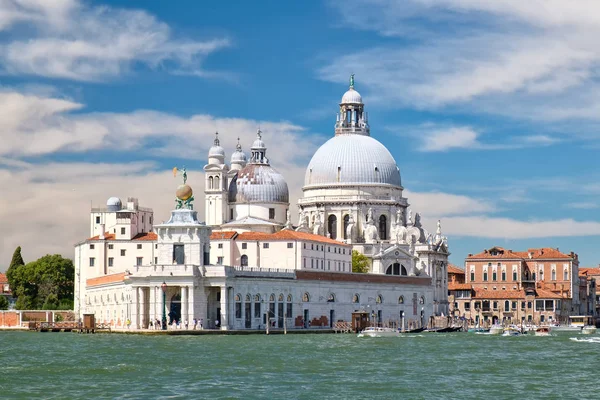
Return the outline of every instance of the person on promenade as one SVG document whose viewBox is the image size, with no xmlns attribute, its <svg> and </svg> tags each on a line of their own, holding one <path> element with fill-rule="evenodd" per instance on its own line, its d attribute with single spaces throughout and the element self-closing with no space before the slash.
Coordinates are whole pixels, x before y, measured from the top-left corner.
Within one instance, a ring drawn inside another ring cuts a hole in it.
<svg viewBox="0 0 600 400">
<path fill-rule="evenodd" d="M 185 323 L 185 330 L 188 330 L 188 321 L 186 318 Z"/>
<path fill-rule="evenodd" d="M 203 320 L 201 317 L 200 322 L 200 330 L 204 329 L 203 328 Z"/>
<path fill-rule="evenodd" d="M 193 320 L 193 330 L 196 330 L 197 324 L 197 320 L 195 317 Z"/>
</svg>

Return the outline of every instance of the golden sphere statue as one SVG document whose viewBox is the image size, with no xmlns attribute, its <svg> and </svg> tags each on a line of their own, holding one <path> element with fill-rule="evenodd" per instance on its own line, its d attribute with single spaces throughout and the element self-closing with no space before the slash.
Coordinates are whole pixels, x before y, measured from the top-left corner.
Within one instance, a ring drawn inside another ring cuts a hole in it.
<svg viewBox="0 0 600 400">
<path fill-rule="evenodd" d="M 188 200 L 193 195 L 193 191 L 191 187 L 187 184 L 183 184 L 178 187 L 176 191 L 176 196 L 179 200 L 184 201 Z"/>
</svg>

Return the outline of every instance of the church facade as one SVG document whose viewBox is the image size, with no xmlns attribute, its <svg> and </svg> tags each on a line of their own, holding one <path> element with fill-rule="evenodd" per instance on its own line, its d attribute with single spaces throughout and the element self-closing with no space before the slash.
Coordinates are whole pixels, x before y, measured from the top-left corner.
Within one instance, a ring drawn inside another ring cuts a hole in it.
<svg viewBox="0 0 600 400">
<path fill-rule="evenodd" d="M 184 183 L 177 190 L 177 207 L 166 224 L 152 225 L 152 211 L 139 207 L 135 198 L 122 205 L 119 199 L 110 198 L 105 209 L 93 209 L 91 215 L 91 237 L 75 246 L 76 288 L 76 314 L 95 313 L 98 321 L 117 327 L 147 328 L 158 323 L 202 321 L 204 327 L 226 329 L 263 329 L 266 325 L 291 328 L 331 326 L 338 321 L 350 321 L 353 311 L 366 311 L 374 323 L 389 325 L 421 325 L 436 315 L 448 315 L 447 282 L 448 247 L 439 222 L 435 233 L 429 233 L 421 224 L 420 215 L 411 211 L 403 192 L 398 165 L 385 146 L 372 137 L 362 98 L 355 89 L 352 77 L 349 90 L 343 95 L 333 137 L 318 149 L 307 166 L 303 195 L 297 206 L 297 224 L 292 221 L 288 187 L 283 175 L 271 166 L 262 132 L 258 131 L 247 158 L 239 142 L 228 164 L 217 134 L 205 165 L 204 222 L 199 221 L 197 211 L 193 210 L 193 190 L 187 183 L 187 172 L 183 170 Z M 367 274 L 352 273 L 352 250 L 362 252 L 370 260 Z"/>
</svg>

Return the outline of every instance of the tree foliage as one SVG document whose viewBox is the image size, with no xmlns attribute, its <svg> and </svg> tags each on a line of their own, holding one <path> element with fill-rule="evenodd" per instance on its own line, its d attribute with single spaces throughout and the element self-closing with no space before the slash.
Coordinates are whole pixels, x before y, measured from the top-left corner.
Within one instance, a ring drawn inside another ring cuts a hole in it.
<svg viewBox="0 0 600 400">
<path fill-rule="evenodd" d="M 25 265 L 21 253 L 21 248 L 22 247 L 18 246 L 13 253 L 12 259 L 8 269 L 7 270 L 6 274 L 9 285 L 12 289 L 15 285 L 15 276 L 19 268 Z M 13 294 L 14 296 L 14 289 Z"/>
<path fill-rule="evenodd" d="M 7 310 L 9 307 L 9 302 L 5 295 L 0 295 L 0 310 Z"/>
<path fill-rule="evenodd" d="M 369 259 L 365 255 L 361 253 L 356 250 L 352 250 L 352 272 L 359 273 L 368 273 L 370 269 L 370 263 Z"/>
<path fill-rule="evenodd" d="M 57 309 L 60 307 L 72 306 L 73 302 L 74 280 L 74 267 L 72 261 L 56 254 L 57 255 L 47 255 L 25 265 L 19 267 L 15 270 L 13 278 L 14 282 L 11 286 L 13 293 L 17 298 L 16 309 Z"/>
</svg>

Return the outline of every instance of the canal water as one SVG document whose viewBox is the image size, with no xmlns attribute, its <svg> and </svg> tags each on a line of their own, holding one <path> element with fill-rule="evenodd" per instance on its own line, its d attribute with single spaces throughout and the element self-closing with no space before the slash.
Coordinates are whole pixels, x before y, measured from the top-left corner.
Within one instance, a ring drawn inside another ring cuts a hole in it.
<svg viewBox="0 0 600 400">
<path fill-rule="evenodd" d="M 596 399 L 600 390 L 596 373 L 600 360 L 600 336 L 503 337 L 467 333 L 406 335 L 398 338 L 358 338 L 352 334 L 310 334 L 222 336 L 150 336 L 115 334 L 87 335 L 68 333 L 0 332 L 0 397 L 4 399 L 92 399 L 138 399 L 159 398 L 184 399 L 430 399 Z"/>
</svg>

